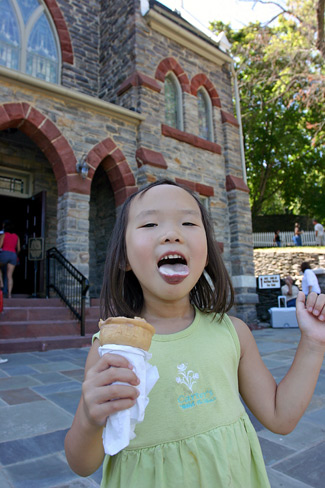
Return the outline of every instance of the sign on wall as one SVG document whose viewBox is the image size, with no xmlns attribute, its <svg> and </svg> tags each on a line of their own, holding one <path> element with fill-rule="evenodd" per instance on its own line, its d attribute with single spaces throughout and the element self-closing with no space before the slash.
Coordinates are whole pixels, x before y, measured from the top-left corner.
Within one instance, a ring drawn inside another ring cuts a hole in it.
<svg viewBox="0 0 325 488">
<path fill-rule="evenodd" d="M 28 259 L 32 261 L 44 260 L 44 238 L 40 237 L 38 238 L 29 238 L 28 243 Z"/>
<path fill-rule="evenodd" d="M 261 289 L 267 289 L 280 288 L 280 275 L 278 274 L 276 275 L 262 275 L 258 276 L 258 288 Z"/>
</svg>

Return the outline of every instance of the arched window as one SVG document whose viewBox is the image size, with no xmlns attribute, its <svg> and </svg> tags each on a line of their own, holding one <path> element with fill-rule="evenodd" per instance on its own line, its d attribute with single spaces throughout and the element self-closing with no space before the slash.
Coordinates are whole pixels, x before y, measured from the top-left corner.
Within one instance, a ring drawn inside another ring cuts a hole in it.
<svg viewBox="0 0 325 488">
<path fill-rule="evenodd" d="M 198 118 L 199 132 L 199 136 L 207 140 L 213 141 L 213 134 L 212 111 L 212 105 L 211 100 L 205 88 L 204 87 L 200 87 L 197 92 L 198 108 Z"/>
<path fill-rule="evenodd" d="M 176 77 L 173 72 L 169 72 L 166 76 L 164 85 L 165 97 L 165 120 L 166 124 L 172 127 L 177 128 L 183 131 L 183 124 L 182 101 L 182 91 L 179 83 Z"/>
<path fill-rule="evenodd" d="M 55 29 L 53 25 L 52 20 L 47 14 L 46 10 L 43 4 L 40 0 L 0 0 L 0 64 L 8 68 L 18 70 L 40 79 L 54 83 L 58 83 L 60 75 L 60 67 L 61 63 L 59 45 Z"/>
</svg>

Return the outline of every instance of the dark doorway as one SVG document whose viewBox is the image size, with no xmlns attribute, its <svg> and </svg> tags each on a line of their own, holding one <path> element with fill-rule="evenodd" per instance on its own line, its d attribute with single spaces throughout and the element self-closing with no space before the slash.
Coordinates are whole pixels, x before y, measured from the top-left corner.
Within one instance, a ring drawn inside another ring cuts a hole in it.
<svg viewBox="0 0 325 488">
<path fill-rule="evenodd" d="M 21 243 L 21 251 L 19 257 L 19 263 L 16 267 L 14 273 L 14 279 L 13 294 L 31 295 L 35 289 L 34 281 L 35 277 L 34 269 L 34 262 L 28 261 L 28 239 L 31 237 L 45 237 L 45 216 L 46 192 L 44 191 L 27 199 L 0 195 L 0 220 L 9 219 L 15 224 L 15 228 Z M 37 292 L 41 297 L 44 293 L 44 270 L 45 266 L 44 261 L 40 261 L 37 266 L 36 287 Z"/>
</svg>

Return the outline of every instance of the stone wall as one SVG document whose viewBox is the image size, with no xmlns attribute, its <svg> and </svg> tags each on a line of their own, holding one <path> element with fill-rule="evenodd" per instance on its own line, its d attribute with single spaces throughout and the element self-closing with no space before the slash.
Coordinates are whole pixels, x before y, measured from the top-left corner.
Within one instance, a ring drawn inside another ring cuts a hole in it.
<svg viewBox="0 0 325 488">
<path fill-rule="evenodd" d="M 322 292 L 325 293 L 325 251 L 319 252 L 316 247 L 309 250 L 284 249 L 260 250 L 254 250 L 254 254 L 255 276 L 280 274 L 280 278 L 282 279 L 291 274 L 296 284 L 301 290 L 302 275 L 300 271 L 301 262 L 308 261 L 315 272 Z M 259 297 L 259 302 L 256 306 L 258 321 L 268 325 L 270 322 L 270 315 L 268 311 L 270 307 L 277 307 L 277 298 L 281 293 L 281 289 L 272 289 L 270 290 L 257 290 Z"/>
<path fill-rule="evenodd" d="M 301 286 L 302 276 L 300 270 L 300 266 L 303 261 L 309 261 L 312 269 L 323 268 L 325 269 L 325 251 L 319 252 L 315 248 L 311 248 L 311 250 L 304 251 L 279 249 L 266 250 L 254 250 L 254 254 L 255 276 L 273 274 L 280 274 L 281 279 L 289 275 L 291 275 L 298 285 L 300 288 Z"/>
</svg>

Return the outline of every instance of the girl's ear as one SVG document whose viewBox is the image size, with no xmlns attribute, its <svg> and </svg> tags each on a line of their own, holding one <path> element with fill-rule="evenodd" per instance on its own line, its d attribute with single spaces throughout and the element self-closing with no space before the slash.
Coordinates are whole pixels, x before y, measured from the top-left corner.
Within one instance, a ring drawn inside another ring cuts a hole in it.
<svg viewBox="0 0 325 488">
<path fill-rule="evenodd" d="M 132 269 L 128 261 L 126 263 L 125 270 L 126 272 L 131 270 Z"/>
</svg>

